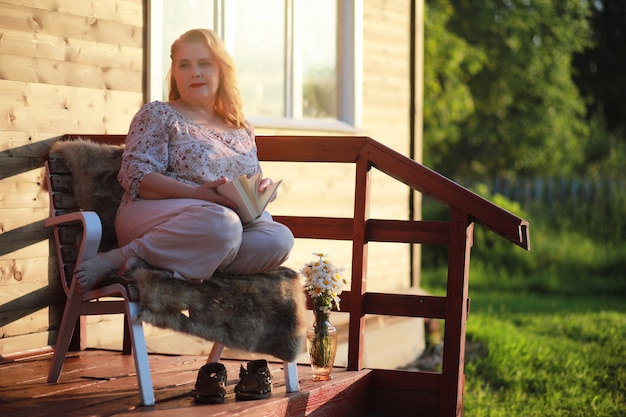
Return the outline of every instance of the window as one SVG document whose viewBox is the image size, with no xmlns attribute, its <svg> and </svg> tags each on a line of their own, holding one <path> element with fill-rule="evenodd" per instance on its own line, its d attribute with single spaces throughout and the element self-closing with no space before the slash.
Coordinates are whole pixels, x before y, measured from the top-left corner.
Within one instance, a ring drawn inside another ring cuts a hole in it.
<svg viewBox="0 0 626 417">
<path fill-rule="evenodd" d="M 166 76 L 170 66 L 169 49 L 175 38 L 188 29 L 202 27 L 213 29 L 223 38 L 237 65 L 238 79 L 244 105 L 244 112 L 255 126 L 345 129 L 359 125 L 360 83 L 360 66 L 355 64 L 360 57 L 360 23 L 362 16 L 361 1 L 343 0 L 154 0 L 149 2 L 150 26 L 149 49 L 150 53 L 149 100 L 167 100 Z"/>
</svg>

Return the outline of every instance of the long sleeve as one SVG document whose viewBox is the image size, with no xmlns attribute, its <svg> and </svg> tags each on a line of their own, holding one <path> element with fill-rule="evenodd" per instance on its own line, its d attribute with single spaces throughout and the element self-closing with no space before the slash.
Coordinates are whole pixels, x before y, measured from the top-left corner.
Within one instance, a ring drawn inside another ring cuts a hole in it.
<svg viewBox="0 0 626 417">
<path fill-rule="evenodd" d="M 143 106 L 133 119 L 131 123 L 126 141 L 126 148 L 118 177 L 120 184 L 129 192 L 131 199 L 137 199 L 139 192 L 139 185 L 142 179 L 148 174 L 154 172 L 165 174 L 168 167 L 168 135 L 165 116 L 163 107 L 150 103 Z"/>
</svg>

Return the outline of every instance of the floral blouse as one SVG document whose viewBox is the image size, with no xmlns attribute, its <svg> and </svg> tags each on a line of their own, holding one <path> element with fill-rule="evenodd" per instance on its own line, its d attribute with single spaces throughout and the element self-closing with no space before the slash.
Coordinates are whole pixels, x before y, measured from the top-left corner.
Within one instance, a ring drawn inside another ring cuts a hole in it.
<svg viewBox="0 0 626 417">
<path fill-rule="evenodd" d="M 188 119 L 166 103 L 159 101 L 154 101 L 143 106 L 132 120 L 127 138 L 118 179 L 125 191 L 120 205 L 120 209 L 128 203 L 139 199 L 139 184 L 148 173 L 157 172 L 187 184 L 198 185 L 224 177 L 232 179 L 245 174 L 254 174 L 261 172 L 253 129 L 249 127 L 230 131 L 222 131 L 202 126 Z"/>
</svg>

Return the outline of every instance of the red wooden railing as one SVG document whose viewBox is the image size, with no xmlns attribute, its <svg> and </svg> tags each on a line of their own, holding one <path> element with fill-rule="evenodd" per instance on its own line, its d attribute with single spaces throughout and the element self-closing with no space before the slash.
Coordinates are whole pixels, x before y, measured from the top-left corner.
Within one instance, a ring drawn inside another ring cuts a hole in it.
<svg viewBox="0 0 626 417">
<path fill-rule="evenodd" d="M 291 228 L 297 238 L 352 240 L 352 269 L 351 290 L 342 296 L 342 310 L 350 313 L 348 370 L 360 370 L 363 366 L 364 315 L 369 314 L 445 319 L 443 373 L 375 370 L 371 388 L 374 392 L 369 410 L 382 415 L 462 416 L 463 402 L 465 331 L 469 307 L 468 288 L 468 273 L 474 221 L 525 249 L 530 250 L 528 223 L 514 215 L 420 164 L 367 137 L 263 136 L 257 138 L 260 159 L 266 161 L 313 162 L 330 162 L 351 163 L 356 164 L 354 207 L 353 218 L 331 218 L 288 216 L 275 218 Z M 448 276 L 446 296 L 403 295 L 368 292 L 366 288 L 367 264 L 367 243 L 372 241 L 448 245 Z M 450 221 L 379 220 L 369 218 L 370 168 L 375 168 L 450 208 Z"/>
</svg>

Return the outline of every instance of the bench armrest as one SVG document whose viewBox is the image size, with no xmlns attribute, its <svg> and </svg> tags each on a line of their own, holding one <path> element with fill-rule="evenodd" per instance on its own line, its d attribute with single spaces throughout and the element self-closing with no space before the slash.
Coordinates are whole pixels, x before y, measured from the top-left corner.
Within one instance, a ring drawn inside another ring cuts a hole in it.
<svg viewBox="0 0 626 417">
<path fill-rule="evenodd" d="M 45 226 L 54 228 L 55 239 L 57 251 L 57 255 L 61 260 L 63 256 L 59 236 L 59 226 L 69 226 L 75 223 L 80 223 L 82 228 L 78 253 L 75 264 L 78 265 L 84 260 L 95 257 L 98 252 L 102 236 L 102 224 L 98 215 L 92 211 L 79 211 L 50 217 L 44 221 Z M 66 294 L 70 294 L 71 289 L 69 284 L 73 281 L 73 277 L 66 277 L 63 269 L 60 270 L 62 282 Z"/>
</svg>

